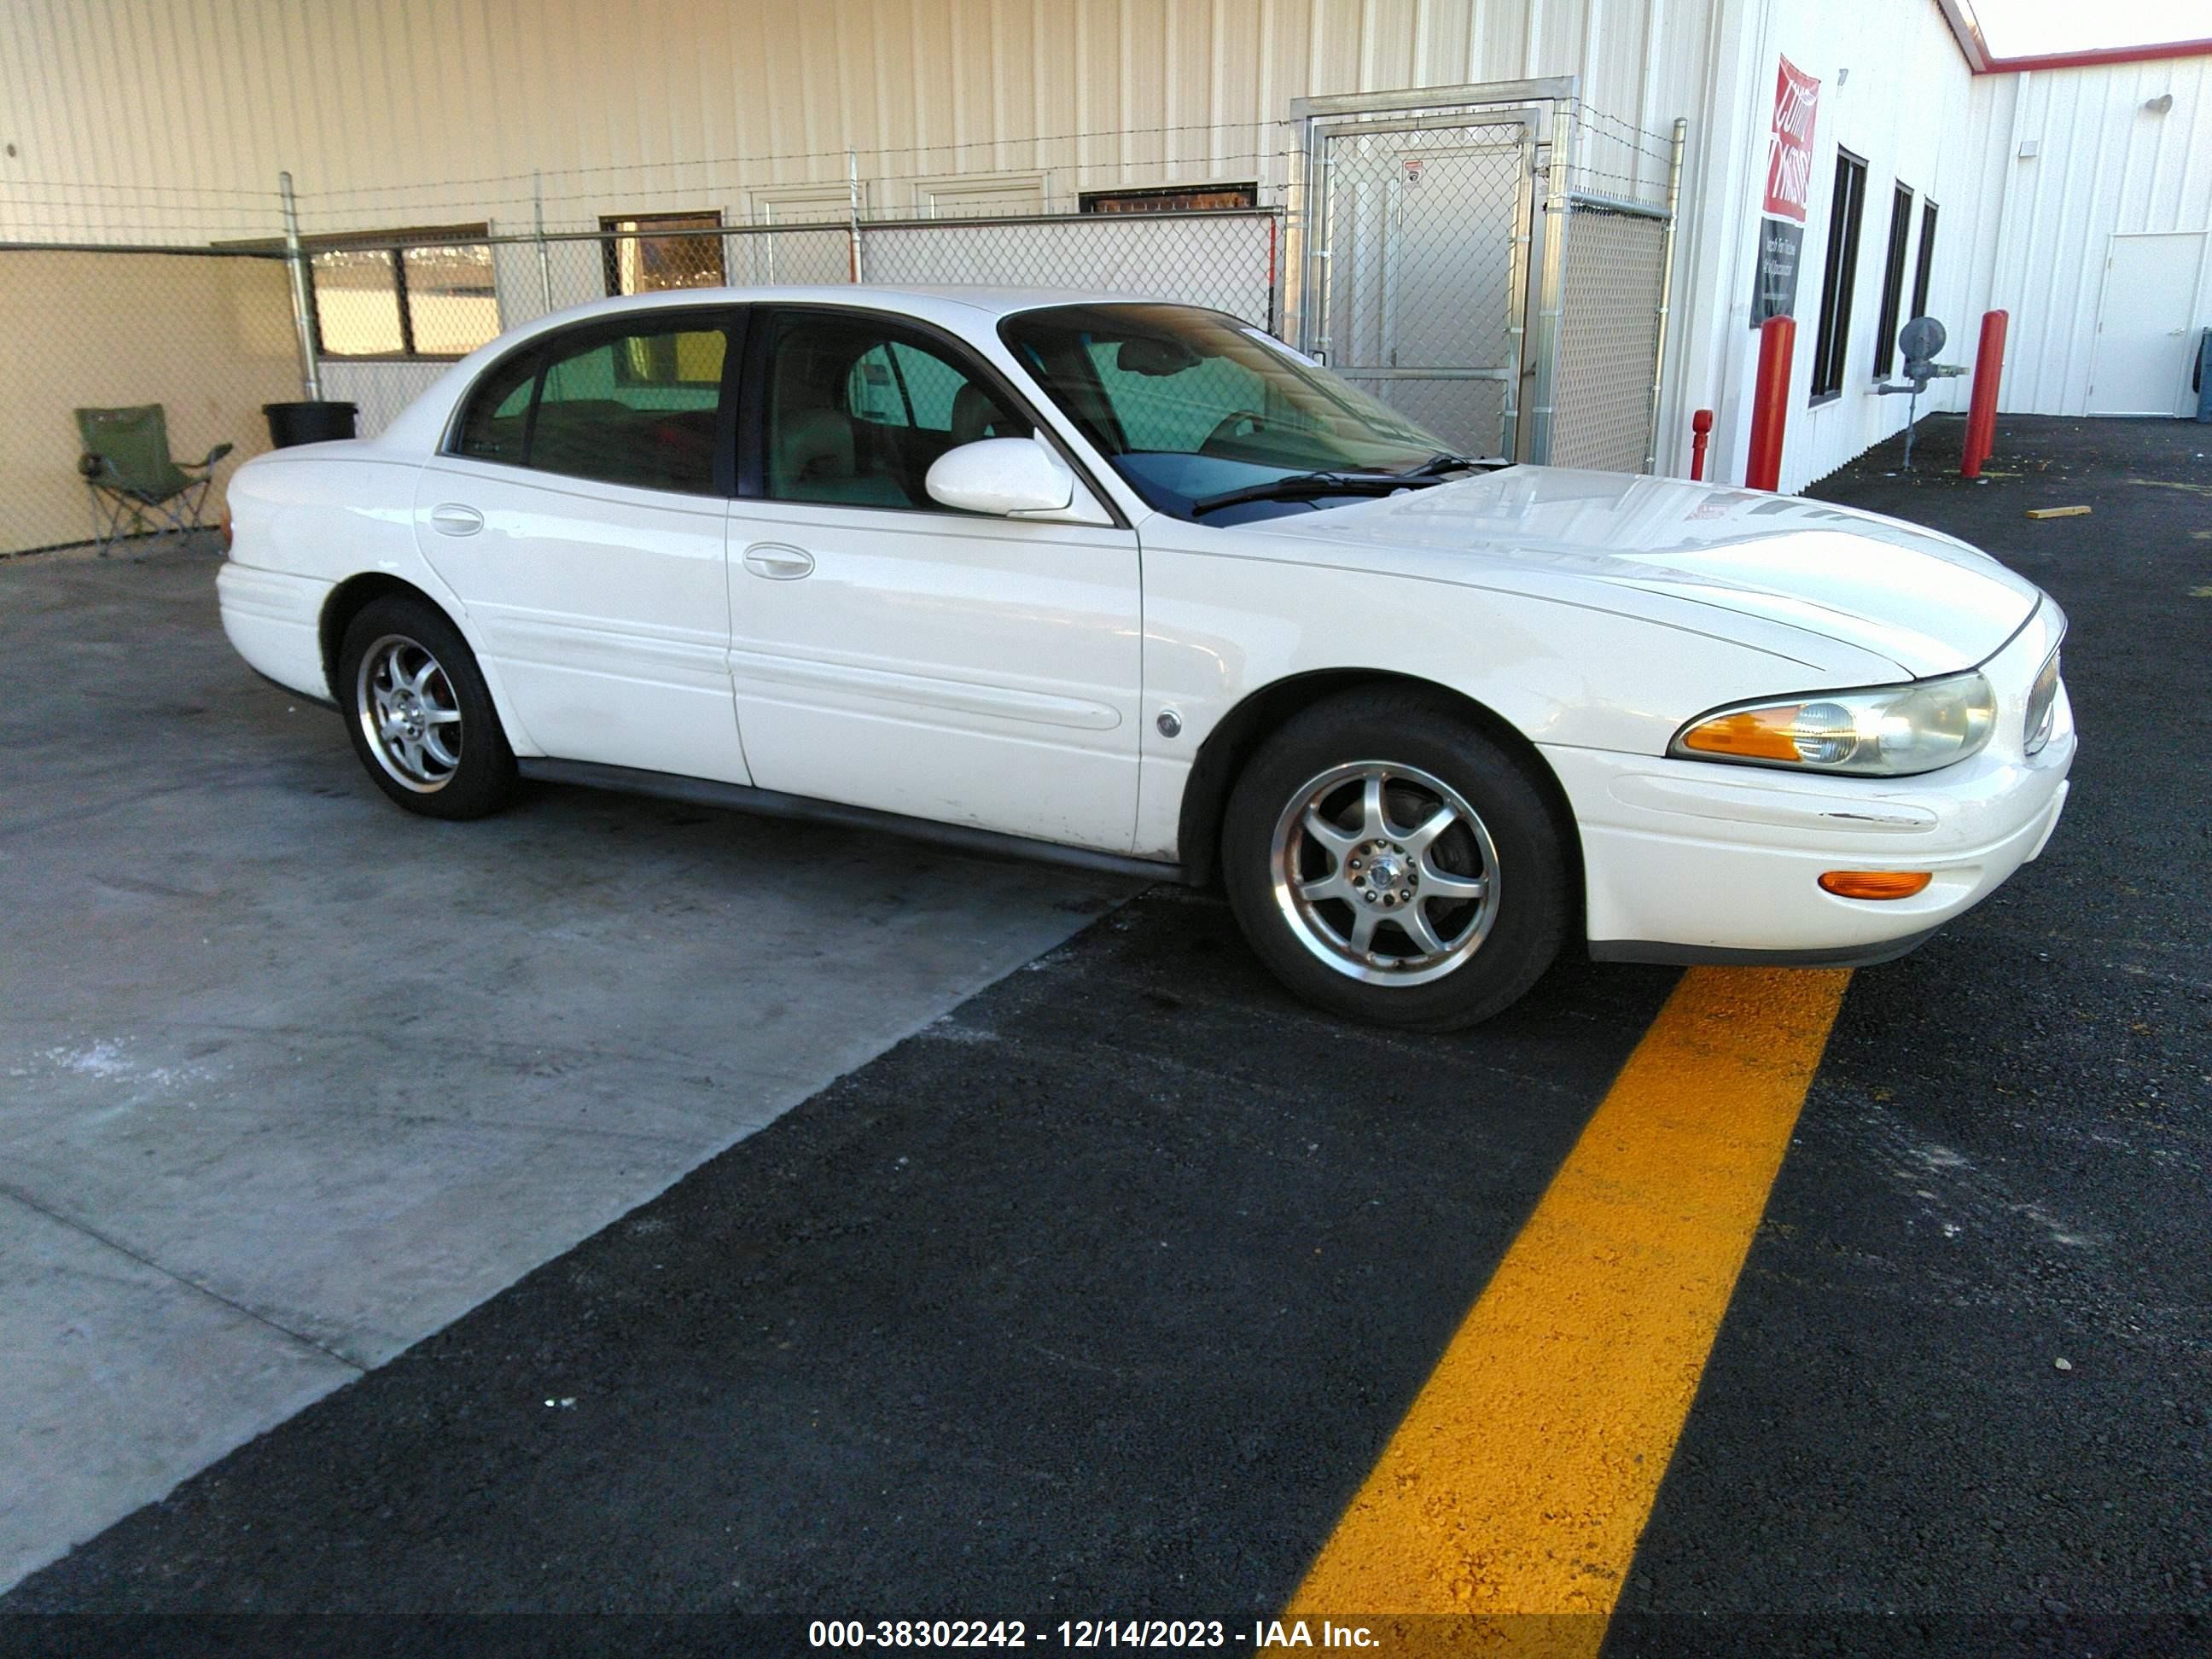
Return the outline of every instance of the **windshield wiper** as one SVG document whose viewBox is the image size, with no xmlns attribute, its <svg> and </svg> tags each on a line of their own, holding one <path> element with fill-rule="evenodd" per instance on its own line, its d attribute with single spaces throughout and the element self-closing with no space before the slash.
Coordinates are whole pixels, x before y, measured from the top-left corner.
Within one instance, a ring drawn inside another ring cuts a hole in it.
<svg viewBox="0 0 2212 1659">
<path fill-rule="evenodd" d="M 1412 474 L 1315 471 L 1290 475 L 1276 480 L 1220 492 L 1194 500 L 1189 508 L 1194 516 L 1248 502 L 1310 499 L 1339 495 L 1382 495 L 1409 488 L 1419 488 L 1443 482 L 1440 477 Z"/>
<path fill-rule="evenodd" d="M 1438 452 L 1428 460 L 1399 475 L 1402 478 L 1426 478 L 1455 471 L 1497 466 L 1499 463 L 1446 452 Z"/>
</svg>

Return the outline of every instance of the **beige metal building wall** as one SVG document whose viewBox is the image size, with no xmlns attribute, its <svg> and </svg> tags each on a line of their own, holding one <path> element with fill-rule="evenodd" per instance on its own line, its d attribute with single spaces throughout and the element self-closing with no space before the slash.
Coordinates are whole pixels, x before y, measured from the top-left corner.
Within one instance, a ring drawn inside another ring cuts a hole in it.
<svg viewBox="0 0 2212 1659">
<path fill-rule="evenodd" d="M 194 200 L 196 218 L 217 210 L 243 235 L 268 234 L 276 171 L 293 171 L 317 229 L 380 228 L 450 213 L 526 221 L 532 173 L 580 174 L 574 198 L 554 204 L 568 223 L 599 210 L 719 207 L 730 218 L 842 210 L 846 149 L 856 149 L 871 210 L 1024 209 L 1103 185 L 1288 179 L 1287 104 L 1301 95 L 1576 73 L 1593 108 L 1653 130 L 1698 111 L 1717 0 L 1548 0 L 1522 5 L 1430 0 L 769 0 L 737 5 L 676 0 L 10 0 L 0 11 L 0 116 L 15 153 L 0 160 L 0 189 L 46 180 L 241 193 Z M 165 198 L 115 188 L 112 208 L 138 228 Z"/>
<path fill-rule="evenodd" d="M 1984 280 L 1989 305 L 2011 313 L 2011 339 L 2001 405 L 2006 411 L 2071 415 L 2106 412 L 2177 412 L 2194 407 L 2185 368 L 2196 333 L 2212 325 L 2212 56 L 1984 77 L 1976 82 L 1976 126 L 1989 134 L 1994 188 L 1986 198 L 2002 205 Z M 2118 385 L 2126 343 L 2113 337 L 2147 305 L 2160 308 L 2155 334 L 2162 338 L 2181 317 L 2184 334 L 2172 342 L 2168 403 L 2154 410 Z M 2115 240 L 2154 238 L 2157 246 L 2121 250 Z"/>
</svg>

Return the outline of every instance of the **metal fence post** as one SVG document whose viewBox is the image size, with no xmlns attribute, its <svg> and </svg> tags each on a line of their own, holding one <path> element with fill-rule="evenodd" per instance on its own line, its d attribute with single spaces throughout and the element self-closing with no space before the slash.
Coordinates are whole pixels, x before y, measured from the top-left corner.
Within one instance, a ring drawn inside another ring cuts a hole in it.
<svg viewBox="0 0 2212 1659">
<path fill-rule="evenodd" d="M 279 179 L 285 247 L 296 341 L 301 359 L 303 395 L 309 401 L 321 401 L 322 391 L 313 316 L 307 258 L 301 240 L 293 180 L 289 171 L 281 171 Z"/>
<path fill-rule="evenodd" d="M 1668 341 L 1674 242 L 1687 123 L 1685 118 L 1677 118 L 1673 125 L 1666 198 L 1667 215 L 1662 238 L 1661 269 L 1652 378 L 1651 404 L 1643 471 L 1648 475 L 1656 471 L 1664 362 Z"/>
<path fill-rule="evenodd" d="M 1528 459 L 1534 464 L 1546 465 L 1551 460 L 1564 296 L 1564 262 L 1566 246 L 1571 118 L 1566 107 L 1559 106 L 1553 112 L 1542 256 L 1541 289 L 1535 346 L 1535 382 L 1528 422 Z"/>
<path fill-rule="evenodd" d="M 1330 348 L 1329 289 L 1331 158 L 1329 136 L 1320 122 L 1308 116 L 1305 119 L 1301 187 L 1300 297 L 1297 349 L 1317 360 L 1326 362 Z"/>
<path fill-rule="evenodd" d="M 856 150 L 848 147 L 848 225 L 851 282 L 857 284 L 866 281 L 860 216 L 860 203 Z"/>
<path fill-rule="evenodd" d="M 533 172 L 533 186 L 534 234 L 540 280 L 541 297 L 544 312 L 549 314 L 554 310 L 549 246 L 546 239 L 541 173 Z"/>
<path fill-rule="evenodd" d="M 1508 376 L 1504 383 L 1500 438 L 1500 456 L 1509 463 L 1518 459 L 1521 426 L 1520 382 L 1527 361 L 1527 312 L 1532 246 L 1536 143 L 1532 131 L 1522 125 L 1514 204 L 1514 221 L 1508 270 Z"/>
</svg>

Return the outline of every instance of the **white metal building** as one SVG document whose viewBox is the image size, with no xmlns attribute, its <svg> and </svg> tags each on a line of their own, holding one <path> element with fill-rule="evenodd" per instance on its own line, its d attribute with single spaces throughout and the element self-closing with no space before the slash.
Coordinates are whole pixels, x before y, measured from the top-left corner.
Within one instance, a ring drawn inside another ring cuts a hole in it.
<svg viewBox="0 0 2212 1659">
<path fill-rule="evenodd" d="M 1636 214 L 1665 201 L 1674 122 L 1686 123 L 1652 456 L 1659 471 L 1686 470 L 1692 410 L 1716 410 L 1711 477 L 1742 478 L 1757 337 L 1752 326 L 1783 59 L 1813 83 L 1795 310 L 1799 329 L 1783 487 L 1802 487 L 1904 424 L 1906 399 L 1875 395 L 1896 324 L 1923 307 L 1950 327 L 1949 361 L 1969 362 L 1984 309 L 2011 312 L 2005 410 L 2178 414 L 2190 408 L 2194 336 L 2212 321 L 2212 52 L 2094 65 L 1983 70 L 1962 0 L 757 0 L 746 3 L 486 0 L 5 0 L 0 29 L 0 242 L 84 246 L 266 242 L 276 236 L 276 179 L 291 174 L 316 264 L 327 395 L 356 398 L 372 425 L 434 374 L 452 340 L 410 308 L 404 284 L 444 289 L 446 329 L 467 336 L 638 280 L 653 228 L 714 228 L 717 276 L 738 281 L 799 240 L 742 241 L 740 228 L 813 227 L 811 259 L 848 269 L 838 223 L 928 221 L 1246 206 L 1277 214 L 1262 258 L 1271 322 L 1312 347 L 1353 290 L 1405 340 L 1492 281 L 1520 297 L 1498 334 L 1523 383 L 1468 358 L 1455 373 L 1492 380 L 1525 434 L 1547 391 L 1526 381 L 1547 315 L 1539 294 L 1557 111 L 1570 110 L 1575 205 Z M 1439 240 L 1466 154 L 1514 150 L 1525 204 L 1497 257 Z M 1332 152 L 1315 135 L 1333 117 L 1364 125 L 1389 191 L 1328 205 Z M 501 236 L 539 227 L 619 239 L 563 269 Z M 1642 434 L 1636 381 L 1591 379 L 1564 347 L 1555 368 Z M 1603 286 L 1602 238 L 1558 272 L 1570 318 Z M 1575 351 L 1634 353 L 1659 331 L 1588 330 Z M 1936 382 L 1921 409 L 1964 407 L 1965 381 Z M 332 349 L 356 303 L 362 349 Z M 1395 344 L 1368 368 L 1386 384 L 1401 360 Z M 1649 259 L 1658 241 L 1627 238 L 1623 258 Z M 485 282 L 463 280 L 479 246 Z"/>
</svg>

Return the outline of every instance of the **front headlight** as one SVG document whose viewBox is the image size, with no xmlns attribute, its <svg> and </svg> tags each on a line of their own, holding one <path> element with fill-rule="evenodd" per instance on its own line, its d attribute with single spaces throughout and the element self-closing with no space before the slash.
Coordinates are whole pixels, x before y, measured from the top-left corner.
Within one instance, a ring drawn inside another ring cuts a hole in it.
<svg viewBox="0 0 2212 1659">
<path fill-rule="evenodd" d="M 1995 697 L 1988 681 L 1976 671 L 1927 682 L 1730 706 L 1702 715 L 1674 735 L 1668 753 L 1681 757 L 1861 775 L 1899 776 L 1927 772 L 1968 758 L 1986 744 L 1994 726 Z"/>
<path fill-rule="evenodd" d="M 2057 698 L 2061 682 L 2060 652 L 2055 647 L 2034 679 L 2027 701 L 2024 725 L 2024 753 L 2032 757 L 2040 752 L 2047 744 L 2054 729 Z"/>
</svg>

